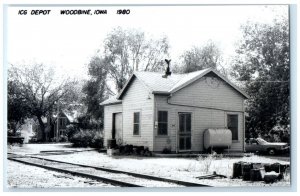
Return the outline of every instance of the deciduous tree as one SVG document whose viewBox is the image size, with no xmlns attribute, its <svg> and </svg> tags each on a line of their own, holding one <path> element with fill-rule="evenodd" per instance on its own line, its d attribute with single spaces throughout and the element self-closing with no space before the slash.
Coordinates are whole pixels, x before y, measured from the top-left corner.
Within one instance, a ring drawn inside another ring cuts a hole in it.
<svg viewBox="0 0 300 196">
<path fill-rule="evenodd" d="M 213 42 L 212 41 L 208 41 L 205 45 L 201 46 L 195 46 L 193 47 L 189 50 L 185 51 L 181 57 L 182 61 L 182 71 L 183 73 L 187 73 L 208 68 L 212 68 L 216 69 L 220 62 L 221 54 L 220 50 L 217 45 Z"/>
<path fill-rule="evenodd" d="M 29 109 L 26 103 L 26 100 L 22 97 L 20 93 L 21 89 L 17 86 L 15 82 L 11 81 L 8 81 L 8 85 L 7 92 L 8 95 L 7 100 L 7 106 L 8 110 L 7 114 L 8 128 L 8 135 L 16 135 L 17 131 L 24 122 L 27 117 L 30 117 Z"/>
<path fill-rule="evenodd" d="M 259 135 L 267 134 L 275 127 L 280 127 L 284 130 L 289 131 L 290 119 L 290 72 L 289 49 L 289 28 L 287 19 L 279 20 L 271 24 L 249 23 L 241 27 L 243 34 L 243 38 L 240 42 L 235 61 L 232 74 L 236 78 L 243 83 L 246 91 L 251 97 L 247 102 L 246 110 L 248 114 L 246 120 L 246 128 L 248 137 L 255 137 Z"/>
<path fill-rule="evenodd" d="M 164 61 L 165 57 L 168 56 L 168 51 L 169 47 L 168 40 L 165 36 L 160 39 L 147 38 L 144 32 L 139 31 L 135 29 L 125 29 L 125 30 L 119 27 L 112 30 L 107 36 L 105 40 L 104 47 L 104 51 L 103 58 L 105 61 L 109 76 L 113 79 L 116 85 L 117 90 L 120 91 L 123 87 L 128 78 L 134 70 L 137 71 L 157 71 L 163 69 Z"/>
<path fill-rule="evenodd" d="M 49 139 L 45 133 L 45 125 L 42 119 L 51 113 L 56 106 L 59 101 L 66 104 L 66 101 L 70 100 L 69 98 L 76 94 L 73 90 L 74 82 L 66 80 L 63 81 L 55 80 L 54 75 L 54 69 L 48 68 L 42 64 L 35 64 L 33 65 L 11 66 L 8 71 L 9 71 L 8 84 L 12 86 L 15 90 L 11 92 L 14 94 L 9 94 L 8 99 L 8 103 L 13 101 L 12 97 L 16 97 L 22 101 L 22 105 L 27 107 L 22 107 L 18 105 L 14 105 L 8 104 L 8 116 L 12 116 L 15 110 L 23 111 L 32 117 L 36 117 L 39 123 L 42 135 L 42 140 L 45 141 Z"/>
<path fill-rule="evenodd" d="M 89 116 L 96 120 L 102 120 L 103 118 L 103 106 L 100 105 L 101 102 L 105 100 L 108 96 L 109 95 L 113 94 L 113 93 L 107 83 L 107 77 L 108 71 L 105 59 L 100 59 L 102 58 L 94 56 L 91 60 L 88 65 L 88 70 L 89 80 L 85 82 L 85 83 L 82 90 L 85 95 L 83 101 L 84 103 L 87 107 L 87 116 Z"/>
</svg>

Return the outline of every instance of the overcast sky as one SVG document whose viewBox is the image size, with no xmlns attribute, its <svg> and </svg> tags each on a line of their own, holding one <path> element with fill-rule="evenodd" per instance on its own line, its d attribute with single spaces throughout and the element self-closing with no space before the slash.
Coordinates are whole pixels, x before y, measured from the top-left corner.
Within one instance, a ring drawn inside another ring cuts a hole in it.
<svg viewBox="0 0 300 196">
<path fill-rule="evenodd" d="M 200 46 L 209 39 L 217 43 L 221 50 L 225 59 L 230 57 L 234 52 L 234 45 L 239 38 L 240 34 L 240 25 L 245 23 L 247 20 L 268 23 L 280 15 L 288 15 L 288 6 L 250 6 L 242 5 L 240 6 L 162 6 L 158 7 L 152 6 L 146 6 L 126 7 L 124 8 L 132 10 L 129 15 L 117 15 L 116 10 L 124 7 L 23 7 L 9 7 L 7 19 L 7 58 L 9 63 L 16 64 L 42 63 L 53 66 L 63 76 L 69 76 L 79 78 L 86 78 L 87 74 L 87 65 L 91 57 L 95 54 L 98 49 L 102 48 L 105 36 L 115 27 L 120 26 L 124 28 L 137 28 L 155 37 L 159 37 L 165 35 L 169 38 L 169 42 L 171 47 L 170 54 L 170 58 L 177 61 L 179 56 L 183 51 L 195 46 Z M 108 9 L 108 15 L 88 15 L 68 16 L 60 15 L 61 9 Z M 26 9 L 30 11 L 33 9 L 51 9 L 50 15 L 42 16 L 22 15 L 18 15 L 19 9 Z"/>
</svg>

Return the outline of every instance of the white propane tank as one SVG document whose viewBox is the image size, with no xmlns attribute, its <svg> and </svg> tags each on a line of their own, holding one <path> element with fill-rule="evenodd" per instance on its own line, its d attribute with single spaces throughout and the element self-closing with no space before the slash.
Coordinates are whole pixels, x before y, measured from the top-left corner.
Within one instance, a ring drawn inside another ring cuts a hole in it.
<svg viewBox="0 0 300 196">
<path fill-rule="evenodd" d="M 231 146 L 232 142 L 232 134 L 231 130 L 227 129 L 208 129 L 204 131 L 204 147 L 207 151 L 208 148 L 228 148 Z"/>
</svg>

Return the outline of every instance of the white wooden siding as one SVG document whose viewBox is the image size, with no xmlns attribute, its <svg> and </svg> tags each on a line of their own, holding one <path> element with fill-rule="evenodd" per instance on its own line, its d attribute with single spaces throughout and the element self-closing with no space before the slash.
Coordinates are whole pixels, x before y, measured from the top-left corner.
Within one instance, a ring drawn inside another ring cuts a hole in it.
<svg viewBox="0 0 300 196">
<path fill-rule="evenodd" d="M 170 100 L 171 103 L 186 104 L 191 106 L 195 106 L 210 107 L 223 109 L 233 111 L 243 111 L 243 106 L 244 98 L 234 89 L 227 84 L 227 83 L 220 79 L 219 78 L 216 86 L 209 84 L 210 77 L 204 77 L 177 92 L 173 94 Z"/>
<path fill-rule="evenodd" d="M 113 113 L 118 113 L 122 112 L 122 104 L 117 104 L 113 105 L 108 105 L 104 107 L 104 146 L 107 146 L 107 140 L 112 138 L 113 118 Z"/>
<path fill-rule="evenodd" d="M 147 89 L 142 82 L 135 78 L 131 84 L 129 88 L 123 97 L 122 103 L 123 111 L 123 138 L 124 144 L 140 145 L 147 147 L 152 151 L 153 149 L 153 130 L 154 126 L 153 121 L 153 110 L 154 97 Z M 134 112 L 140 112 L 140 135 L 133 135 L 133 118 Z"/>
<path fill-rule="evenodd" d="M 169 101 L 171 104 L 166 103 L 168 96 L 164 96 L 154 95 L 149 92 L 147 88 L 142 82 L 135 78 L 126 92 L 123 97 L 122 104 L 105 106 L 105 116 L 104 120 L 105 138 L 104 142 L 106 143 L 107 139 L 111 138 L 112 124 L 112 113 L 122 112 L 123 116 L 123 144 L 142 145 L 148 147 L 152 151 L 161 151 L 165 148 L 171 147 L 171 151 L 177 151 L 178 147 L 177 137 L 178 129 L 178 112 L 192 112 L 192 151 L 203 151 L 203 132 L 209 128 L 227 128 L 227 114 L 238 114 L 238 122 L 239 140 L 234 142 L 231 147 L 230 151 L 242 151 L 244 147 L 243 145 L 244 135 L 244 97 L 231 87 L 221 80 L 217 86 L 212 86 L 207 83 L 206 79 L 201 79 L 195 82 L 173 94 Z M 157 120 L 157 110 L 168 111 L 168 136 L 161 136 L 157 135 L 157 129 L 154 125 Z M 140 136 L 133 135 L 133 116 L 134 112 L 140 112 Z M 217 108 L 215 109 L 208 109 L 210 108 Z"/>
<path fill-rule="evenodd" d="M 208 85 L 205 79 L 201 79 L 173 94 L 169 101 L 172 105 L 167 103 L 167 96 L 155 96 L 155 104 L 156 108 L 155 115 L 155 119 L 157 122 L 157 110 L 164 110 L 168 111 L 169 124 L 168 125 L 168 136 L 157 136 L 157 129 L 154 130 L 155 135 L 154 146 L 154 151 L 161 151 L 166 147 L 171 146 L 172 151 L 177 151 L 178 147 L 177 137 L 178 129 L 178 112 L 192 112 L 192 151 L 203 151 L 203 132 L 209 128 L 227 128 L 227 114 L 238 114 L 238 134 L 239 140 L 234 142 L 231 147 L 230 151 L 243 151 L 244 125 L 244 119 L 243 106 L 244 98 L 231 87 L 221 80 L 217 87 Z M 216 108 L 219 110 L 211 109 L 208 108 Z"/>
</svg>

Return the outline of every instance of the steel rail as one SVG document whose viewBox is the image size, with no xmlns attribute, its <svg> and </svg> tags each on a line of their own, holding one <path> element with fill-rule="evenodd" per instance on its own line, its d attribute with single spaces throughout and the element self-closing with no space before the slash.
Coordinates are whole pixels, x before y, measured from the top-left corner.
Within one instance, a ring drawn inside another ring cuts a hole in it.
<svg viewBox="0 0 300 196">
<path fill-rule="evenodd" d="M 89 174 L 84 173 L 80 172 L 67 170 L 49 166 L 38 164 L 14 158 L 6 158 L 9 160 L 14 161 L 25 164 L 33 166 L 40 167 L 46 169 L 64 173 L 68 173 L 76 176 L 88 178 L 106 183 L 109 183 L 117 186 L 126 187 L 142 187 L 142 186 L 134 184 L 124 182 L 106 178 Z M 22 157 L 17 157 L 20 158 Z"/>
<path fill-rule="evenodd" d="M 154 180 L 159 181 L 172 183 L 185 186 L 188 187 L 212 187 L 208 185 L 207 185 L 190 182 L 182 181 L 178 180 L 170 179 L 159 177 L 142 174 L 135 173 L 118 170 L 110 169 L 102 167 L 91 166 L 87 165 L 73 163 L 61 161 L 39 157 L 31 156 L 28 157 L 33 158 L 49 161 L 53 161 L 54 162 L 67 164 L 89 168 L 94 168 L 92 169 L 100 170 L 113 173 L 120 173 L 129 175 L 140 178 Z"/>
</svg>

